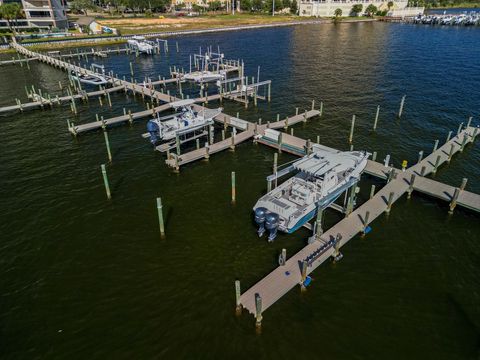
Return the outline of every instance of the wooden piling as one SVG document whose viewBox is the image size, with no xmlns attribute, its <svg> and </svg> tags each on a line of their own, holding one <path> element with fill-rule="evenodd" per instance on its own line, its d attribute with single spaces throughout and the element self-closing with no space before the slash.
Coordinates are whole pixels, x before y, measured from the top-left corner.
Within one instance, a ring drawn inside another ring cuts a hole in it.
<svg viewBox="0 0 480 360">
<path fill-rule="evenodd" d="M 306 288 L 304 284 L 305 281 L 307 276 L 307 266 L 308 268 L 307 260 L 306 262 L 305 260 L 301 262 L 301 281 L 300 286 L 301 284 L 301 290 L 304 291 L 306 290 Z"/>
<path fill-rule="evenodd" d="M 320 102 L 319 117 L 322 117 L 323 113 L 323 101 Z"/>
<path fill-rule="evenodd" d="M 240 301 L 241 293 L 240 282 L 239 280 L 235 280 L 235 286 L 236 304 L 236 314 L 237 316 L 241 314 L 242 309 Z"/>
<path fill-rule="evenodd" d="M 164 220 L 163 217 L 163 207 L 162 202 L 160 197 L 157 197 L 156 201 L 157 205 L 157 209 L 159 222 L 160 235 L 162 239 L 165 238 Z"/>
<path fill-rule="evenodd" d="M 375 185 L 371 185 L 370 195 L 369 199 L 372 199 L 375 193 L 376 186 Z"/>
<path fill-rule="evenodd" d="M 259 328 L 261 327 L 262 317 L 262 300 L 261 296 L 257 293 L 256 295 L 255 293 L 255 301 L 256 317 L 256 327 Z"/>
<path fill-rule="evenodd" d="M 232 204 L 235 204 L 236 200 L 236 185 L 235 176 L 235 172 L 232 171 L 231 174 L 231 200 Z"/>
<path fill-rule="evenodd" d="M 455 188 L 453 196 L 449 205 L 449 214 L 452 214 L 457 204 L 458 197 L 460 193 L 460 189 L 459 188 Z"/>
<path fill-rule="evenodd" d="M 281 153 L 282 151 L 282 132 L 279 132 L 278 139 L 278 153 Z"/>
<path fill-rule="evenodd" d="M 466 134 L 465 133 L 461 144 L 460 152 L 463 152 L 465 146 L 468 140 L 468 135 Z"/>
<path fill-rule="evenodd" d="M 387 205 L 386 213 L 389 214 L 391 209 L 392 203 L 393 205 L 394 192 L 390 192 L 389 195 Z"/>
<path fill-rule="evenodd" d="M 436 174 L 440 161 L 441 157 L 440 155 L 437 155 L 436 159 L 432 173 L 435 174 Z"/>
<path fill-rule="evenodd" d="M 400 106 L 398 114 L 398 118 L 401 118 L 403 111 L 404 104 L 406 96 L 407 95 L 403 95 L 402 99 L 401 100 Z"/>
<path fill-rule="evenodd" d="M 422 161 L 424 153 L 423 150 L 421 151 L 419 151 L 418 155 L 418 159 L 417 163 L 420 163 Z"/>
<path fill-rule="evenodd" d="M 416 175 L 412 173 L 409 183 L 409 188 L 407 192 L 407 199 L 410 199 L 411 197 L 411 195 L 414 189 L 414 183 L 416 176 Z"/>
<path fill-rule="evenodd" d="M 104 137 L 107 150 L 108 158 L 111 163 L 112 161 L 112 156 L 110 148 L 109 140 L 107 132 L 105 128 L 103 132 L 104 133 Z"/>
<path fill-rule="evenodd" d="M 352 116 L 351 127 L 349 137 L 349 144 L 352 144 L 353 140 L 354 129 L 355 123 L 355 115 Z"/>
<path fill-rule="evenodd" d="M 452 134 L 452 130 L 451 132 L 450 130 L 447 136 L 446 142 L 449 142 Z"/>
<path fill-rule="evenodd" d="M 111 195 L 108 178 L 105 166 L 105 164 L 101 164 L 101 169 L 104 182 L 105 189 L 106 193 L 108 199 L 111 199 Z"/>
<path fill-rule="evenodd" d="M 376 115 L 375 118 L 373 127 L 373 131 L 376 131 L 379 115 L 380 107 L 380 105 L 377 105 Z"/>
<path fill-rule="evenodd" d="M 363 223 L 363 227 L 362 231 L 363 235 L 365 235 L 367 227 L 368 227 L 368 223 L 370 212 L 368 211 L 367 210 L 364 216 Z"/>
<path fill-rule="evenodd" d="M 452 143 L 450 147 L 450 149 L 447 161 L 449 164 L 453 155 L 454 148 L 454 144 Z"/>
<path fill-rule="evenodd" d="M 439 139 L 435 140 L 434 147 L 432 153 L 434 153 L 437 149 L 439 144 L 439 140 L 437 140 Z"/>
</svg>

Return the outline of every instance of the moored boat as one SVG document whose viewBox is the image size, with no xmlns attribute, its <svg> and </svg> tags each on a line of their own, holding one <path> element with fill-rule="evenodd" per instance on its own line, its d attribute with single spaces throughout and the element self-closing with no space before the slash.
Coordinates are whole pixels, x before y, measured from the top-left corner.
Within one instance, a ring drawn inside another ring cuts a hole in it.
<svg viewBox="0 0 480 360">
<path fill-rule="evenodd" d="M 318 150 L 297 161 L 282 171 L 282 176 L 296 171 L 295 175 L 259 199 L 253 209 L 255 213 L 255 221 L 259 227 L 258 232 L 260 237 L 269 229 L 268 241 L 273 241 L 277 234 L 277 230 L 287 233 L 292 233 L 309 221 L 316 215 L 319 209 L 324 209 L 334 202 L 340 195 L 360 180 L 360 176 L 366 165 L 370 154 L 364 151 L 336 152 L 331 152 L 323 150 Z"/>
</svg>

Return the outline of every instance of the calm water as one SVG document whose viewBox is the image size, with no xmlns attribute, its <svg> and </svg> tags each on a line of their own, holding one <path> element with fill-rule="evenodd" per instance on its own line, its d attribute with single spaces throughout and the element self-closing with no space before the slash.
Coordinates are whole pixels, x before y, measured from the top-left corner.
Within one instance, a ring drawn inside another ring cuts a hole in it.
<svg viewBox="0 0 480 360">
<path fill-rule="evenodd" d="M 250 209 L 266 189 L 265 178 L 271 168 L 274 150 L 248 142 L 237 147 L 236 151 L 216 154 L 209 161 L 190 164 L 175 175 L 140 136 L 145 130 L 145 120 L 109 130 L 114 162 L 107 167 L 114 199 L 106 200 L 99 166 L 108 159 L 101 131 L 73 138 L 67 133 L 66 119 L 79 123 L 93 121 L 96 112 L 106 117 L 122 113 L 122 108 L 137 110 L 144 107 L 140 99 L 115 93 L 113 110 L 94 101 L 79 107 L 78 117 L 71 114 L 68 107 L 3 116 L 0 120 L 0 227 L 1 235 L 0 280 L 0 357 L 10 359 L 40 358 L 117 359 L 152 358 L 318 358 L 331 359 L 374 358 L 471 359 L 479 357 L 480 323 L 480 224 L 478 215 L 459 209 L 449 218 L 446 204 L 415 194 L 411 201 L 403 199 L 396 203 L 390 216 L 376 219 L 367 238 L 355 238 L 343 249 L 344 259 L 336 265 L 326 263 L 314 272 L 314 283 L 304 295 L 295 288 L 264 314 L 262 335 L 255 334 L 253 317 L 245 313 L 237 318 L 234 314 L 234 279 L 240 279 L 244 290 L 275 268 L 278 252 L 285 246 L 289 256 L 303 247 L 308 234 L 304 229 L 292 236 L 280 235 L 273 245 L 257 239 Z M 480 82 L 480 29 L 457 27 L 436 28 L 396 24 L 367 23 L 363 24 L 318 25 L 184 37 L 178 38 L 181 53 L 151 57 L 112 56 L 103 61 L 107 68 L 129 78 L 129 62 L 133 60 L 137 79 L 147 75 L 167 75 L 169 65 L 188 66 L 188 55 L 200 46 L 219 45 L 229 58 L 242 58 L 252 76 L 260 65 L 262 79 L 273 79 L 272 102 L 245 110 L 240 104 L 224 103 L 227 112 L 251 120 L 291 115 L 297 107 L 308 108 L 312 99 L 325 101 L 324 117 L 295 127 L 295 135 L 314 139 L 318 134 L 324 144 L 346 150 L 351 115 L 356 113 L 355 148 L 378 151 L 380 160 L 389 152 L 398 167 L 403 158 L 413 163 L 419 150 L 431 151 L 435 139 L 445 140 L 447 134 L 470 116 L 479 124 Z M 18 67 L 0 67 L 0 105 L 12 104 L 15 97 L 25 99 L 24 86 L 32 84 L 56 95 L 59 81 L 67 84 L 65 73 L 42 64 L 31 64 L 31 71 Z M 469 178 L 468 189 L 480 193 L 480 146 L 471 145 L 448 166 L 442 167 L 435 178 L 450 184 L 459 184 L 463 176 Z M 167 240 L 160 241 L 155 198 L 161 196 L 165 204 Z M 237 172 L 237 206 L 230 205 L 230 171 Z M 375 135 L 371 131 L 376 105 L 381 105 L 379 128 Z M 403 119 L 394 119 L 402 94 L 407 94 Z M 361 197 L 366 198 L 374 179 L 363 179 Z M 340 219 L 336 213 L 328 212 L 326 222 L 331 225 Z M 281 162 L 293 159 L 288 154 L 280 155 Z"/>
</svg>

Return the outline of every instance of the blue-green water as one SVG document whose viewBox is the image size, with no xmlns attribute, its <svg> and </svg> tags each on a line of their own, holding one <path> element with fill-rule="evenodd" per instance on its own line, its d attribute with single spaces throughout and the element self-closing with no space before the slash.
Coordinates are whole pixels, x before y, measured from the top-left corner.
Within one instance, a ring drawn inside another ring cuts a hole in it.
<svg viewBox="0 0 480 360">
<path fill-rule="evenodd" d="M 99 165 L 108 160 L 101 131 L 72 138 L 67 131 L 66 120 L 82 123 L 94 120 L 95 112 L 106 117 L 122 113 L 122 108 L 136 110 L 144 108 L 141 99 L 119 93 L 112 96 L 112 110 L 94 100 L 79 106 L 79 116 L 72 115 L 68 107 L 3 116 L 0 120 L 0 236 L 0 357 L 9 359 L 40 358 L 193 358 L 387 358 L 470 359 L 479 357 L 480 297 L 480 224 L 478 215 L 459 209 L 449 218 L 446 204 L 420 195 L 398 201 L 389 217 L 379 217 L 367 237 L 354 239 L 343 249 L 344 259 L 335 265 L 327 263 L 314 272 L 314 283 L 304 295 L 296 288 L 264 314 L 262 334 L 256 334 L 252 315 L 234 316 L 234 279 L 240 279 L 244 290 L 275 268 L 278 252 L 285 247 L 289 256 L 304 246 L 308 232 L 304 229 L 293 235 L 280 235 L 273 245 L 257 238 L 250 208 L 266 189 L 265 177 L 271 169 L 274 150 L 248 142 L 237 147 L 236 151 L 214 154 L 208 162 L 197 162 L 173 173 L 140 135 L 145 131 L 145 120 L 108 130 L 114 162 L 107 166 L 113 199 L 106 201 Z M 431 151 L 435 139 L 443 140 L 471 115 L 479 125 L 480 79 L 480 28 L 441 28 L 379 23 L 314 25 L 179 37 L 180 53 L 151 57 L 112 56 L 101 61 L 114 72 L 129 77 L 129 61 L 133 61 L 137 80 L 146 75 L 166 76 L 170 65 L 188 66 L 188 54 L 208 45 L 219 45 L 228 58 L 243 59 L 251 76 L 261 67 L 261 79 L 273 79 L 272 102 L 246 109 L 240 104 L 224 102 L 226 111 L 252 121 L 261 117 L 264 121 L 309 107 L 312 99 L 324 101 L 324 116 L 294 127 L 295 135 L 314 139 L 318 134 L 324 144 L 346 150 L 351 116 L 356 113 L 355 148 L 378 152 L 380 160 L 390 153 L 397 167 L 404 158 L 413 163 L 419 150 Z M 34 85 L 56 95 L 59 81 L 67 83 L 65 74 L 44 64 L 31 64 L 31 68 L 0 67 L 0 106 L 14 103 L 14 97 L 25 99 L 24 85 Z M 455 185 L 467 176 L 469 190 L 480 193 L 480 149 L 475 143 L 437 173 L 436 179 Z M 159 238 L 155 198 L 161 196 L 165 205 L 167 240 Z M 237 205 L 230 205 L 230 171 L 237 173 Z M 394 118 L 402 95 L 407 94 L 403 119 Z M 379 128 L 375 134 L 371 130 L 377 104 L 381 106 Z M 366 199 L 373 179 L 363 179 L 361 196 Z M 340 219 L 338 213 L 328 212 L 326 222 L 331 225 Z M 288 154 L 280 155 L 281 162 L 293 159 Z"/>
</svg>

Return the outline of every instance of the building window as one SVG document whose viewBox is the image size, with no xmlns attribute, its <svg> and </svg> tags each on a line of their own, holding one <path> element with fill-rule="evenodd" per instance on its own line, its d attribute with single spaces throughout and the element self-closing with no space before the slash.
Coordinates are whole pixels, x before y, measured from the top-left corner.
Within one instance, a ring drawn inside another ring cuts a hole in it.
<svg viewBox="0 0 480 360">
<path fill-rule="evenodd" d="M 30 17 L 51 17 L 51 15 L 49 11 L 29 11 Z"/>
</svg>

